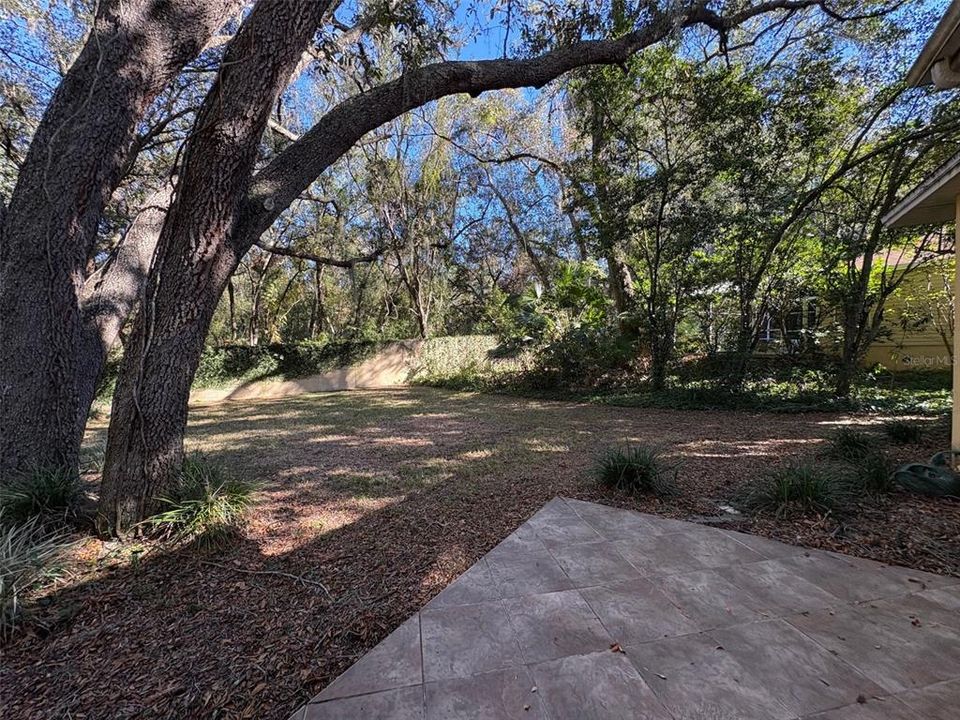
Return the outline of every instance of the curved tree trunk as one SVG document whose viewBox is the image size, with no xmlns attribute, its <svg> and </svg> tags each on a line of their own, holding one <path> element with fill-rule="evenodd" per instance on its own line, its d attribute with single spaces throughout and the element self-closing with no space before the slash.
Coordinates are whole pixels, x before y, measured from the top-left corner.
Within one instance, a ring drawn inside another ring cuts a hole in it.
<svg viewBox="0 0 960 720">
<path fill-rule="evenodd" d="M 0 227 L 0 434 L 0 474 L 32 466 L 76 466 L 89 388 L 95 386 L 103 363 L 97 363 L 96 329 L 86 324 L 79 304 L 102 210 L 118 184 L 139 122 L 152 100 L 189 60 L 196 56 L 233 7 L 240 4 L 234 0 L 111 0 L 100 5 L 90 37 L 58 88 L 37 129 Z"/>
<path fill-rule="evenodd" d="M 252 242 L 237 252 L 232 241 L 270 112 L 329 5 L 323 1 L 259 0 L 228 47 L 218 76 L 206 97 L 194 123 L 195 131 L 187 146 L 175 196 L 161 231 L 157 256 L 145 296 L 126 350 L 114 398 L 101 486 L 98 526 L 106 533 L 122 533 L 148 514 L 157 500 L 174 484 L 182 462 L 188 394 L 215 308 L 242 255 Z"/>
<path fill-rule="evenodd" d="M 113 401 L 101 490 L 98 523 L 104 532 L 122 532 L 151 513 L 157 497 L 161 497 L 174 485 L 183 457 L 183 439 L 190 388 L 199 362 L 207 332 L 219 299 L 240 258 L 225 244 L 202 262 L 186 268 L 167 252 L 148 288 L 145 307 L 138 314 L 130 340 L 127 344 Z"/>
</svg>

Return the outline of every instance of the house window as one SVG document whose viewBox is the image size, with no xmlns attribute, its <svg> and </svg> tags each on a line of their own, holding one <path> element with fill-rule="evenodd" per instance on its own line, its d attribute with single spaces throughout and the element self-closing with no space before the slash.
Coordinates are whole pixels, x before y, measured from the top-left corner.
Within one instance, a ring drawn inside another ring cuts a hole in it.
<svg viewBox="0 0 960 720">
<path fill-rule="evenodd" d="M 760 336 L 760 340 L 766 342 L 772 342 L 774 339 L 773 317 L 768 313 L 766 313 L 762 321 Z"/>
</svg>

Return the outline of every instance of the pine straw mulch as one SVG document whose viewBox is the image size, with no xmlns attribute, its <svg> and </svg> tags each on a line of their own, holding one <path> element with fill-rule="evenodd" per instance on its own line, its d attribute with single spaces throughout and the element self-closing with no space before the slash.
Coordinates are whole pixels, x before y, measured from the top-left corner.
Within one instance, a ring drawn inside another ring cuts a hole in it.
<svg viewBox="0 0 960 720">
<path fill-rule="evenodd" d="M 232 549 L 213 558 L 185 548 L 115 546 L 88 539 L 69 578 L 42 598 L 31 627 L 3 650 L 1 718 L 285 718 L 550 499 L 562 494 L 679 518 L 713 513 L 735 486 L 790 456 L 810 455 L 839 422 L 875 423 L 875 419 L 821 414 L 790 416 L 751 413 L 642 410 L 412 389 L 314 396 L 194 409 L 190 445 L 264 483 L 245 534 Z M 754 519 L 733 527 L 782 540 L 960 576 L 960 503 L 895 494 L 839 521 L 824 518 Z M 589 475 L 590 463 L 602 447 L 640 441 L 661 443 L 683 459 L 680 496 L 664 500 L 612 496 L 596 487 Z M 941 442 L 936 437 L 929 447 L 897 450 L 900 459 L 924 458 Z"/>
</svg>

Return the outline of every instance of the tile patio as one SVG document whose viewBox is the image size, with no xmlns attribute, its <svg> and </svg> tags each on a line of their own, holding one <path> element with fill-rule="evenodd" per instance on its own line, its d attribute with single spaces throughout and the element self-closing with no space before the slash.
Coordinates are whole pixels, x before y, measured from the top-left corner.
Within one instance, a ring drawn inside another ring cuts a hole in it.
<svg viewBox="0 0 960 720">
<path fill-rule="evenodd" d="M 365 720 L 620 720 L 957 720 L 960 716 L 960 580 L 845 556 L 792 546 L 749 535 L 557 497 L 292 716 L 292 720 L 360 719 Z"/>
</svg>

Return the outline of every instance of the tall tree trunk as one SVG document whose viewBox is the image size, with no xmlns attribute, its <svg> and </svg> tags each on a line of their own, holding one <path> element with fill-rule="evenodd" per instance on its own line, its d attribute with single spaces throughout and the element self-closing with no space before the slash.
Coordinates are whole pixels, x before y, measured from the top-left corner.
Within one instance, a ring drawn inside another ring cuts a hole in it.
<svg viewBox="0 0 960 720">
<path fill-rule="evenodd" d="M 650 374 L 651 387 L 655 390 L 661 390 L 665 388 L 668 368 L 673 357 L 675 334 L 675 330 L 671 323 L 658 323 L 658 327 L 650 336 L 650 353 L 651 357 Z"/>
<path fill-rule="evenodd" d="M 83 425 L 101 365 L 96 364 L 96 329 L 84 323 L 80 302 L 103 208 L 117 186 L 141 117 L 157 94 L 203 46 L 237 3 L 233 0 L 109 0 L 100 4 L 89 38 L 54 95 L 38 127 L 22 167 L 0 230 L 0 393 L 0 474 L 36 465 L 76 467 Z"/>
<path fill-rule="evenodd" d="M 187 144 L 176 195 L 163 227 L 155 267 L 125 355 L 114 397 L 101 488 L 98 524 L 103 532 L 122 533 L 150 513 L 158 498 L 176 482 L 183 456 L 183 440 L 189 391 L 216 305 L 240 259 L 253 242 L 241 248 L 230 241 L 240 219 L 258 149 L 270 113 L 329 5 L 311 0 L 259 0 L 227 48 L 220 70 L 197 115 L 191 140 Z"/>
<path fill-rule="evenodd" d="M 326 266 L 319 263 L 315 263 L 314 274 L 314 292 L 309 325 L 309 338 L 312 340 L 316 339 L 323 327 L 325 322 L 326 316 L 323 287 L 323 278 Z"/>
<path fill-rule="evenodd" d="M 201 355 L 205 338 L 219 299 L 239 260 L 228 244 L 223 244 L 212 256 L 191 267 L 176 264 L 168 252 L 147 291 L 147 306 L 139 313 L 126 348 L 113 402 L 99 506 L 98 524 L 104 532 L 122 532 L 151 513 L 156 501 L 174 484 L 182 462 L 188 396 Z M 166 286 L 165 292 L 158 292 L 160 286 Z"/>
</svg>

